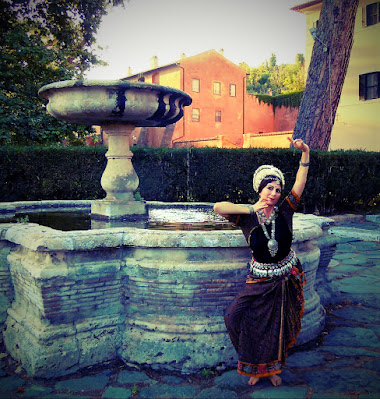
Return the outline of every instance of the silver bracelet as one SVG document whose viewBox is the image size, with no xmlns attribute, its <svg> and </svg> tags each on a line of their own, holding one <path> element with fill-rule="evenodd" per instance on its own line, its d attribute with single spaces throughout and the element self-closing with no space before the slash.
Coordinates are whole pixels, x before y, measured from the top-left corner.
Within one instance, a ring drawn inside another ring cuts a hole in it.
<svg viewBox="0 0 380 399">
<path fill-rule="evenodd" d="M 304 163 L 300 161 L 300 166 L 307 167 L 310 165 L 310 162 L 306 163 Z"/>
<path fill-rule="evenodd" d="M 250 215 L 253 215 L 254 214 L 254 210 L 253 205 L 249 205 L 248 207 L 250 212 Z"/>
</svg>

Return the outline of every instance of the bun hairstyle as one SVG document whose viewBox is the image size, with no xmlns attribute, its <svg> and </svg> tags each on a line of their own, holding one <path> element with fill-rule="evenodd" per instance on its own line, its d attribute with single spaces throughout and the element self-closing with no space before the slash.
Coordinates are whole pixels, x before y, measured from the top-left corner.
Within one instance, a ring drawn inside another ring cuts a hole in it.
<svg viewBox="0 0 380 399">
<path fill-rule="evenodd" d="M 277 168 L 272 165 L 261 165 L 255 172 L 253 178 L 253 187 L 256 192 L 260 193 L 263 188 L 270 182 L 275 181 L 280 184 L 282 191 L 285 185 L 285 181 L 283 173 Z"/>
</svg>

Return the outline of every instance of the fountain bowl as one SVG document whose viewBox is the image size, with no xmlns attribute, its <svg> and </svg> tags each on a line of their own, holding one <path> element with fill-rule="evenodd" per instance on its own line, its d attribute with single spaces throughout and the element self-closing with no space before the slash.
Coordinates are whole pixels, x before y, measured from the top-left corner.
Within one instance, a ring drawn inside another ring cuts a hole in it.
<svg viewBox="0 0 380 399">
<path fill-rule="evenodd" d="M 47 110 L 55 118 L 69 122 L 89 125 L 126 124 L 141 127 L 162 127 L 176 122 L 183 117 L 183 107 L 191 104 L 192 100 L 188 94 L 177 89 L 154 84 L 116 80 L 67 80 L 48 84 L 40 88 L 39 95 L 48 101 Z"/>
</svg>

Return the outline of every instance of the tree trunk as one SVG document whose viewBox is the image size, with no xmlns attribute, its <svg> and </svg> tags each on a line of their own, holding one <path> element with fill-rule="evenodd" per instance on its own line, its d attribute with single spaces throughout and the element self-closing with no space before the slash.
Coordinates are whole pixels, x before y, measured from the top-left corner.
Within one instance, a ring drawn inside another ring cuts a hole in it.
<svg viewBox="0 0 380 399">
<path fill-rule="evenodd" d="M 359 0 L 323 0 L 321 12 L 316 34 L 306 85 L 293 135 L 294 139 L 301 138 L 313 149 L 328 150 L 331 137 L 331 133 L 337 109 L 349 62 L 353 39 L 355 20 Z"/>
</svg>

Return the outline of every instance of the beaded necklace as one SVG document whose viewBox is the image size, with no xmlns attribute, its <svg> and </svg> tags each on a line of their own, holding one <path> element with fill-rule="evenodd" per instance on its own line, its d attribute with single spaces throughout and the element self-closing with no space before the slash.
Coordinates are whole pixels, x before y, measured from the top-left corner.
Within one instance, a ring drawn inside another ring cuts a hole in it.
<svg viewBox="0 0 380 399">
<path fill-rule="evenodd" d="M 277 254 L 278 248 L 278 243 L 275 238 L 275 220 L 277 216 L 277 213 L 278 209 L 276 205 L 269 218 L 266 217 L 262 209 L 257 212 L 259 215 L 261 220 L 260 224 L 263 230 L 265 236 L 268 240 L 268 249 L 271 256 L 273 257 Z M 271 222 L 271 236 L 269 236 L 269 234 L 265 225 L 265 224 L 269 225 Z"/>
</svg>

